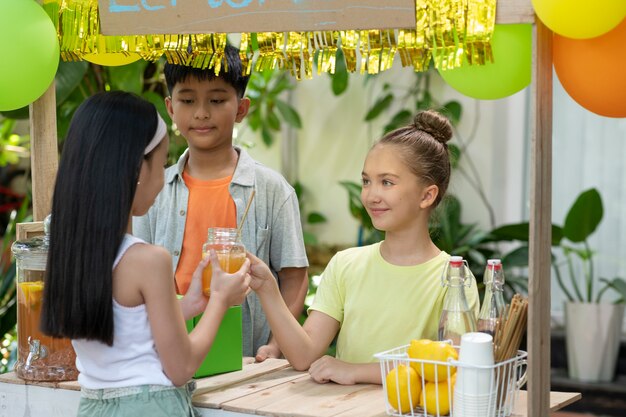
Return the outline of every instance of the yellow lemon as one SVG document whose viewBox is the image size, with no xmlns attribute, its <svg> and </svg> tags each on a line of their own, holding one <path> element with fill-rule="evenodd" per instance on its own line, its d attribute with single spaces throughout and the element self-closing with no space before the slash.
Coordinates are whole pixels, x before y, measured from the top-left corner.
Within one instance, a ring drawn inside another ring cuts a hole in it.
<svg viewBox="0 0 626 417">
<path fill-rule="evenodd" d="M 402 413 L 406 413 L 418 405 L 421 389 L 421 384 L 414 369 L 409 366 L 399 365 L 389 372 L 386 377 L 386 381 L 387 397 L 390 405 L 395 409 Z"/>
<path fill-rule="evenodd" d="M 443 416 L 449 414 L 451 406 L 451 396 L 454 390 L 455 377 L 453 375 L 450 380 L 437 383 L 431 382 L 427 382 L 424 387 L 423 395 L 420 396 L 420 405 L 428 414 L 438 416 L 436 415 Z"/>
<path fill-rule="evenodd" d="M 446 362 L 450 359 L 458 360 L 458 354 L 455 348 L 451 345 L 445 342 L 433 341 L 426 339 L 420 340 L 412 340 L 407 352 L 410 358 L 424 360 Z M 434 364 L 428 363 L 412 362 L 411 366 L 415 369 L 419 376 L 422 376 L 427 382 L 441 382 L 448 379 L 448 367 L 450 371 L 450 375 L 454 375 L 456 371 L 456 367 L 451 366 Z"/>
<path fill-rule="evenodd" d="M 42 301 L 44 284 L 43 285 L 43 281 L 34 281 L 30 282 L 21 282 L 17 284 L 20 290 L 18 293 L 18 302 L 26 305 L 32 308 L 38 306 L 41 301 Z"/>
<path fill-rule="evenodd" d="M 430 345 L 434 342 L 429 339 L 423 339 L 417 340 L 413 339 L 415 340 L 411 340 L 409 347 L 407 351 L 409 358 L 420 359 L 425 357 Z M 421 376 L 421 363 L 415 362 L 411 362 L 410 365 L 417 373 L 417 374 Z"/>
</svg>

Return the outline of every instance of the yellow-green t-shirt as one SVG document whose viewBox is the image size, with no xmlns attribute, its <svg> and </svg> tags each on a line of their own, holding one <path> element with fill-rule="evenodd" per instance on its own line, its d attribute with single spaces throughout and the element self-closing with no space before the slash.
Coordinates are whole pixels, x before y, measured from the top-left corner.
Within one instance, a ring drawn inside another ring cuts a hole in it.
<svg viewBox="0 0 626 417">
<path fill-rule="evenodd" d="M 432 259 L 419 265 L 409 266 L 399 266 L 388 263 L 380 254 L 380 242 L 369 246 L 353 248 L 339 252 L 333 257 L 323 273 L 313 304 L 309 310 L 321 311 L 341 323 L 338 335 L 336 357 L 346 362 L 357 363 L 377 362 L 373 354 L 407 344 L 413 339 L 437 339 L 438 326 L 446 290 L 441 283 L 441 274 L 449 255 L 443 251 Z M 474 277 L 470 287 L 464 289 L 470 309 L 477 315 L 479 310 L 478 292 Z"/>
</svg>

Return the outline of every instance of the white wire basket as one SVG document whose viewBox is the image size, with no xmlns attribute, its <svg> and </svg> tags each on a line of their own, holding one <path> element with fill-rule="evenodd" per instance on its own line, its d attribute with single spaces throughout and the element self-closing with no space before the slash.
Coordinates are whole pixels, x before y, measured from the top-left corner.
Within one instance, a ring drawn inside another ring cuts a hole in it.
<svg viewBox="0 0 626 417">
<path fill-rule="evenodd" d="M 451 417 L 504 417 L 511 416 L 519 389 L 526 383 L 527 353 L 519 350 L 514 358 L 487 366 L 473 365 L 450 359 L 446 362 L 408 358 L 407 350 L 410 344 L 373 355 L 379 359 L 387 414 L 395 416 Z M 388 382 L 387 374 L 396 369 Z M 429 375 L 430 381 L 425 378 L 425 369 Z M 413 368 L 416 372 L 409 371 L 409 367 Z"/>
</svg>

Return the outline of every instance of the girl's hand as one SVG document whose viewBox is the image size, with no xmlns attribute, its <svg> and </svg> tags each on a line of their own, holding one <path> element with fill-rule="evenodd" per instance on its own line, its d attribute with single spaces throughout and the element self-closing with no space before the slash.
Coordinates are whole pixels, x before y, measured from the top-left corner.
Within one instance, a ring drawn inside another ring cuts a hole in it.
<svg viewBox="0 0 626 417">
<path fill-rule="evenodd" d="M 278 288 L 277 281 L 267 265 L 260 259 L 247 251 L 247 257 L 250 261 L 250 276 L 251 274 L 250 288 L 259 295 Z"/>
<path fill-rule="evenodd" d="M 181 305 L 185 319 L 188 319 L 196 316 L 204 311 L 208 302 L 208 297 L 204 296 L 202 285 L 202 273 L 210 261 L 209 257 L 204 257 L 199 263 L 192 276 L 191 282 L 187 292 L 181 301 Z"/>
<path fill-rule="evenodd" d="M 228 274 L 222 270 L 215 250 L 210 250 L 208 258 L 210 259 L 212 270 L 210 300 L 215 298 L 217 300 L 223 301 L 226 306 L 230 306 L 242 304 L 249 290 L 250 276 L 249 272 L 250 268 L 250 262 L 247 258 L 240 269 L 236 272 L 232 274 Z"/>
<path fill-rule="evenodd" d="M 309 373 L 312 379 L 319 383 L 326 383 L 331 381 L 343 385 L 352 385 L 356 383 L 352 370 L 353 370 L 353 364 L 347 363 L 330 356 L 326 355 L 313 362 L 309 369 Z"/>
</svg>

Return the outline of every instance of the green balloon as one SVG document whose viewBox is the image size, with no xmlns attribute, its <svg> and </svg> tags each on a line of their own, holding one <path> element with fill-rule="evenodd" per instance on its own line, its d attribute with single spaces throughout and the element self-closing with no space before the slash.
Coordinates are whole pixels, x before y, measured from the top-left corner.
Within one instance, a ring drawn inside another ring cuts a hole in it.
<svg viewBox="0 0 626 417">
<path fill-rule="evenodd" d="M 492 39 L 492 47 L 494 62 L 483 65 L 477 65 L 469 66 L 464 60 L 464 66 L 448 70 L 437 70 L 447 84 L 466 96 L 484 100 L 505 98 L 521 90 L 530 84 L 532 63 L 532 24 L 496 24 Z"/>
<path fill-rule="evenodd" d="M 0 66 L 0 110 L 5 111 L 18 109 L 31 103 L 37 99 L 46 91 L 53 81 L 59 62 L 59 46 L 54 24 L 40 5 L 35 0 L 1 0 L 0 5 L 0 52 L 2 56 L 2 62 Z"/>
</svg>

